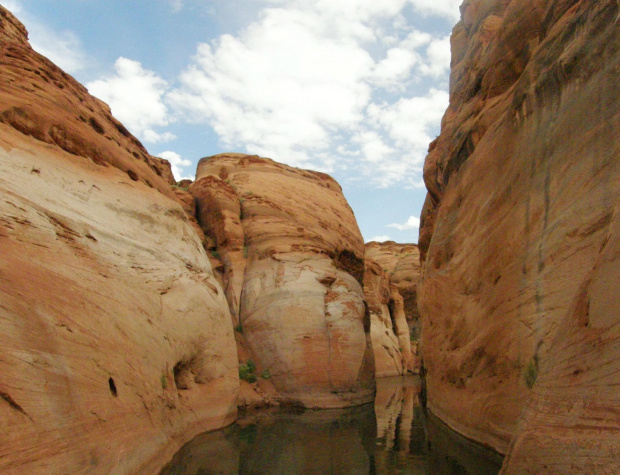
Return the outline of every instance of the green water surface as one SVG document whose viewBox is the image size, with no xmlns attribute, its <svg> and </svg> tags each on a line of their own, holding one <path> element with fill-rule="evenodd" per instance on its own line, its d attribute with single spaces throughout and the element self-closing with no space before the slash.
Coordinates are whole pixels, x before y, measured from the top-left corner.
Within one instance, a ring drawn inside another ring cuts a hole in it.
<svg viewBox="0 0 620 475">
<path fill-rule="evenodd" d="M 410 474 L 451 475 L 498 474 L 503 458 L 493 451 L 471 442 L 452 431 L 436 418 L 424 411 L 419 402 L 420 381 L 416 376 L 378 379 L 375 403 L 343 410 L 304 410 L 291 408 L 259 412 L 240 419 L 238 423 L 226 429 L 201 435 L 185 445 L 162 471 L 161 475 L 248 474 Z"/>
</svg>

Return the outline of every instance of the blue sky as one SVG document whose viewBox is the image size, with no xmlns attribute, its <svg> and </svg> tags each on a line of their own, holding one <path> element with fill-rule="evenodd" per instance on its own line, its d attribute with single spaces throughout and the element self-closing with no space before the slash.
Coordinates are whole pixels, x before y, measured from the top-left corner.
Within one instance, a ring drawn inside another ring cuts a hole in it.
<svg viewBox="0 0 620 475">
<path fill-rule="evenodd" d="M 375 239 L 417 243 L 420 212 L 425 195 L 421 174 L 428 143 L 438 135 L 441 118 L 448 103 L 449 35 L 459 16 L 459 0 L 62 0 L 1 0 L 29 29 L 31 44 L 88 87 L 89 91 L 109 104 L 113 113 L 141 140 L 150 153 L 171 160 L 176 178 L 193 177 L 198 159 L 221 152 L 239 152 L 262 155 L 290 165 L 327 172 L 337 179 L 354 211 L 365 240 Z"/>
</svg>

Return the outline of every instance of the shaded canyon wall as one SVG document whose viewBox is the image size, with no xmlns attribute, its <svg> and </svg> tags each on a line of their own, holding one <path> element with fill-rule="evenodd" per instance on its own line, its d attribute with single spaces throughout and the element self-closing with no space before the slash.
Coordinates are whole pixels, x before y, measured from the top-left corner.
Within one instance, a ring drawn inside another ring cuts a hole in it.
<svg viewBox="0 0 620 475">
<path fill-rule="evenodd" d="M 432 143 L 423 169 L 428 192 L 422 216 L 420 247 L 424 265 L 418 293 L 429 409 L 455 429 L 506 454 L 504 473 L 618 473 L 620 469 L 619 367 L 620 335 L 620 300 L 615 288 L 620 279 L 620 90 L 620 12 L 617 0 L 516 0 L 470 1 L 461 6 L 462 19 L 453 30 L 450 105 L 443 118 L 441 135 Z"/>
</svg>

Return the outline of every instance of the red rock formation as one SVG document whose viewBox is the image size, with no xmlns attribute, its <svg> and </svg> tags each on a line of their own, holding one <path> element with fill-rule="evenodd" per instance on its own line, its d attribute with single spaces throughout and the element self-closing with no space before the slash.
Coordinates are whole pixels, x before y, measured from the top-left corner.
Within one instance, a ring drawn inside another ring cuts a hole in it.
<svg viewBox="0 0 620 475">
<path fill-rule="evenodd" d="M 132 181 L 140 181 L 168 196 L 173 196 L 169 185 L 174 183 L 169 163 L 159 158 L 150 156 L 139 141 L 117 120 L 111 115 L 110 108 L 103 102 L 89 94 L 86 88 L 46 58 L 32 50 L 27 40 L 27 32 L 21 23 L 3 7 L 0 11 L 0 27 L 2 82 L 0 93 L 0 121 L 40 141 L 54 145 L 69 153 L 102 166 L 113 166 L 125 172 Z"/>
<path fill-rule="evenodd" d="M 403 300 L 404 310 L 411 334 L 416 341 L 419 337 L 420 329 L 419 313 L 417 307 L 417 285 L 420 275 L 420 254 L 417 244 L 402 244 L 388 241 L 386 242 L 370 242 L 366 244 L 366 256 L 376 261 L 389 275 L 391 283 L 396 287 Z"/>
<path fill-rule="evenodd" d="M 392 283 L 389 274 L 376 262 L 366 255 L 365 261 L 364 290 L 370 315 L 371 335 L 375 360 L 375 377 L 381 377 L 401 375 L 417 370 L 409 329 L 405 316 L 403 299 L 398 290 Z"/>
<path fill-rule="evenodd" d="M 257 372 L 269 371 L 273 384 L 283 399 L 311 407 L 333 407 L 359 404 L 372 400 L 374 369 L 367 316 L 362 289 L 364 244 L 353 214 L 336 182 L 325 174 L 292 168 L 264 158 L 239 154 L 225 154 L 203 159 L 199 163 L 195 182 L 189 187 L 197 202 L 197 217 L 206 235 L 215 243 L 212 252 L 223 264 L 222 282 L 238 329 L 238 341 L 257 366 Z"/>
<path fill-rule="evenodd" d="M 620 142 L 620 96 L 618 85 L 620 62 L 619 6 L 617 0 L 470 0 L 462 4 L 462 21 L 453 29 L 450 105 L 444 117 L 440 137 L 431 145 L 424 172 L 428 190 L 420 234 L 420 250 L 425 261 L 419 295 L 429 409 L 458 431 L 508 454 L 504 463 L 504 473 L 620 473 L 620 421 L 618 417 L 620 370 L 618 363 L 620 302 L 613 287 L 620 279 L 619 254 Z"/>
<path fill-rule="evenodd" d="M 0 288 L 0 472 L 38 474 L 63 473 L 154 473 L 180 445 L 196 434 L 231 423 L 235 419 L 238 371 L 232 326 L 225 296 L 213 275 L 206 254 L 169 186 L 165 162 L 150 157 L 133 136 L 109 114 L 109 109 L 66 74 L 28 46 L 25 28 L 8 12 L 0 6 Z"/>
</svg>

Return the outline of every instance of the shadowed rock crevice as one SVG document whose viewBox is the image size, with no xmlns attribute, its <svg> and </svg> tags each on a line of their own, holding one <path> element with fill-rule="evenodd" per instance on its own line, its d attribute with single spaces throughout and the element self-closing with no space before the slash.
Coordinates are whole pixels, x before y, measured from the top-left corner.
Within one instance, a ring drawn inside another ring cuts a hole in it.
<svg viewBox="0 0 620 475">
<path fill-rule="evenodd" d="M 0 396 L 4 401 L 8 403 L 11 408 L 30 418 L 30 417 L 25 411 L 7 392 L 1 391 L 0 392 Z"/>
<path fill-rule="evenodd" d="M 112 396 L 116 397 L 119 395 L 118 394 L 115 382 L 113 378 L 111 376 L 108 380 L 108 384 L 110 392 L 112 395 Z"/>
</svg>

